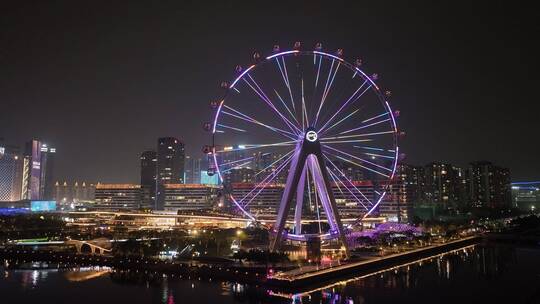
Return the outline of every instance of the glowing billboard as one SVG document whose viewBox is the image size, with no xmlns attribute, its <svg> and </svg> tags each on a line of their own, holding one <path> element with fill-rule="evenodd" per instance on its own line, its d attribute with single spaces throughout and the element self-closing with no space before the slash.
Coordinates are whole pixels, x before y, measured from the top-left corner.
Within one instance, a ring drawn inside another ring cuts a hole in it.
<svg viewBox="0 0 540 304">
<path fill-rule="evenodd" d="M 31 200 L 30 210 L 33 212 L 40 212 L 55 211 L 56 209 L 56 201 L 37 201 L 33 200 L 32 202 Z"/>
</svg>

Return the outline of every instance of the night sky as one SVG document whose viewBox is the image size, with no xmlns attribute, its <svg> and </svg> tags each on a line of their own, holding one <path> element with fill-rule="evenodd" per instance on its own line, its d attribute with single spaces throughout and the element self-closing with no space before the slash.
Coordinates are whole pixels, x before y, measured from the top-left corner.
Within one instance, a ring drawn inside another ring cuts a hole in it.
<svg viewBox="0 0 540 304">
<path fill-rule="evenodd" d="M 236 64 L 250 64 L 253 51 L 270 52 L 274 44 L 280 44 L 283 49 L 291 48 L 295 41 L 302 41 L 309 50 L 317 42 L 322 42 L 326 50 L 344 49 L 344 56 L 351 61 L 360 56 L 364 61 L 364 70 L 381 75 L 380 85 L 394 93 L 390 104 L 402 112 L 398 124 L 408 134 L 399 145 L 407 155 L 406 163 L 423 164 L 434 160 L 464 165 L 473 160 L 489 160 L 511 169 L 513 180 L 540 179 L 538 122 L 540 101 L 538 97 L 540 14 L 536 8 L 512 1 L 487 1 L 471 6 L 470 1 L 446 1 L 442 3 L 403 1 L 351 1 L 360 5 L 341 4 L 337 1 L 257 1 L 241 2 L 224 0 L 213 3 L 206 1 L 153 1 L 35 1 L 15 1 L 1 6 L 0 30 L 0 135 L 6 142 L 21 145 L 30 138 L 40 138 L 57 148 L 57 179 L 70 181 L 139 182 L 139 152 L 155 147 L 159 136 L 175 136 L 185 142 L 188 154 L 201 157 L 201 146 L 211 141 L 200 125 L 211 118 L 210 101 L 220 95 L 219 84 L 232 78 Z"/>
</svg>

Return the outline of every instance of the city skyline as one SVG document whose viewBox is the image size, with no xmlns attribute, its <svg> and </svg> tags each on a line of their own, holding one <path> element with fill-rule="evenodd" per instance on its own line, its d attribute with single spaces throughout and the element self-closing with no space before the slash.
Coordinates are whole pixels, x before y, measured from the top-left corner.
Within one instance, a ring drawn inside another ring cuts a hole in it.
<svg viewBox="0 0 540 304">
<path fill-rule="evenodd" d="M 78 5 L 55 7 L 11 5 L 7 19 L 13 27 L 2 28 L 6 74 L 2 79 L 2 98 L 9 110 L 0 112 L 0 135 L 7 143 L 19 145 L 32 138 L 41 138 L 57 147 L 59 152 L 56 158 L 58 180 L 82 180 L 110 182 L 135 182 L 139 180 L 139 153 L 152 147 L 157 137 L 173 136 L 185 142 L 187 155 L 202 159 L 201 146 L 210 142 L 209 134 L 202 129 L 202 124 L 212 118 L 208 104 L 218 96 L 220 82 L 232 80 L 236 64 L 248 64 L 255 49 L 266 55 L 276 43 L 289 48 L 299 39 L 307 49 L 320 42 L 330 51 L 343 47 L 347 59 L 362 57 L 367 71 L 381 74 L 381 83 L 393 92 L 392 105 L 402 113 L 398 126 L 408 134 L 399 144 L 406 155 L 405 163 L 424 164 L 434 160 L 464 166 L 473 161 L 487 160 L 511 169 L 513 180 L 535 179 L 539 168 L 534 156 L 539 144 L 527 133 L 536 127 L 533 83 L 536 79 L 527 76 L 537 63 L 534 42 L 523 38 L 536 33 L 526 9 L 497 5 L 486 7 L 482 5 L 459 7 L 431 4 L 424 7 L 373 4 L 354 7 L 343 4 L 345 19 L 336 13 L 324 12 L 322 3 L 316 3 L 312 7 L 294 6 L 285 15 L 269 14 L 256 19 L 249 17 L 252 7 L 221 4 L 210 10 L 196 4 L 185 7 L 153 7 L 110 5 L 105 11 Z M 229 30 L 216 30 L 216 24 L 228 23 Z M 502 16 L 510 20 L 509 26 L 497 23 Z M 228 32 L 240 43 L 228 44 Z M 366 12 L 373 11 L 388 18 L 375 18 Z M 153 41 L 152 48 L 137 41 Z M 42 37 L 48 37 L 48 45 L 40 43 Z M 209 24 L 197 22 L 203 19 L 214 20 Z M 517 42 L 530 47 L 514 48 Z M 40 111 L 27 111 L 31 106 L 38 107 Z M 24 22 L 20 14 L 30 16 Z M 521 149 L 523 142 L 530 146 Z M 118 29 L 111 32 L 110 25 Z"/>
</svg>

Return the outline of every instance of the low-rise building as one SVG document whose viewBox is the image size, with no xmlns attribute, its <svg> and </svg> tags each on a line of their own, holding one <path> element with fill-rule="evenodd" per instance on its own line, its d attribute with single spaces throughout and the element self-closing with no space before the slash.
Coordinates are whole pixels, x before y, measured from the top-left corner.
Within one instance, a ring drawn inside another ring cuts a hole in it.
<svg viewBox="0 0 540 304">
<path fill-rule="evenodd" d="M 105 184 L 97 183 L 95 190 L 95 202 L 92 207 L 99 210 L 135 210 L 146 206 L 142 206 L 141 193 L 141 186 L 137 184 Z"/>
</svg>

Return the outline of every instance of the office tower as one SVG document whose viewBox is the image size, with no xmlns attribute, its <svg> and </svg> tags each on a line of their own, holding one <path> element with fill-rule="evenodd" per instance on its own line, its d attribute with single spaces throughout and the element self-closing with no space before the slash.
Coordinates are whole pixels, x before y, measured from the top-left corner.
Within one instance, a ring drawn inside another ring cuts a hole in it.
<svg viewBox="0 0 540 304">
<path fill-rule="evenodd" d="M 511 190 L 510 173 L 508 169 L 496 166 L 490 162 L 484 161 L 470 162 L 468 173 L 469 183 L 469 197 L 472 208 L 473 207 L 506 208 L 511 207 Z"/>
<path fill-rule="evenodd" d="M 156 194 L 157 198 L 156 209 L 163 210 L 164 198 L 164 189 L 163 185 L 168 184 L 180 184 L 184 183 L 184 175 L 185 155 L 184 144 L 174 137 L 158 138 L 157 157 L 157 177 L 158 185 Z"/>
<path fill-rule="evenodd" d="M 22 168 L 22 158 L 17 147 L 9 146 L 5 145 L 0 141 L 0 201 L 17 201 L 21 199 Z"/>
<path fill-rule="evenodd" d="M 142 203 L 143 207 L 155 208 L 156 204 L 156 198 L 157 176 L 157 155 L 156 151 L 145 151 L 141 154 L 140 161 L 141 170 L 140 172 Z"/>
<path fill-rule="evenodd" d="M 23 161 L 22 192 L 22 199 L 37 200 L 49 200 L 53 198 L 54 194 L 54 160 L 56 152 L 56 149 L 48 146 L 48 145 L 37 140 L 32 140 L 26 143 Z"/>
<path fill-rule="evenodd" d="M 94 208 L 100 210 L 135 210 L 141 208 L 141 186 L 134 184 L 105 184 L 97 183 L 95 191 L 95 201 Z"/>
</svg>

